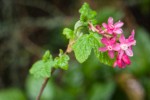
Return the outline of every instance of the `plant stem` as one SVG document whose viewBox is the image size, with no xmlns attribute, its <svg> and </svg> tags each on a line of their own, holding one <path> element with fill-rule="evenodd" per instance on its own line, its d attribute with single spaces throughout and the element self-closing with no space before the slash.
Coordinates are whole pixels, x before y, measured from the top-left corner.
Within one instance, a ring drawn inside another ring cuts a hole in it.
<svg viewBox="0 0 150 100">
<path fill-rule="evenodd" d="M 36 100 L 40 100 L 40 98 L 42 94 L 47 83 L 49 79 L 50 78 L 45 78 L 44 82 L 43 83 L 39 93 L 36 99 Z"/>
<path fill-rule="evenodd" d="M 44 82 L 43 83 L 39 93 L 36 99 L 36 100 L 40 100 L 42 94 L 44 90 L 44 89 L 46 86 L 48 82 L 48 80 L 51 78 L 45 78 Z M 51 76 L 55 70 L 56 69 L 52 69 Z"/>
<path fill-rule="evenodd" d="M 40 98 L 43 92 L 45 87 L 46 87 L 46 85 L 48 82 L 49 78 L 45 78 L 44 82 L 43 83 L 39 93 L 36 99 L 36 100 L 40 100 Z M 72 51 L 71 47 L 74 42 L 75 41 L 69 41 L 68 47 L 67 48 L 64 54 L 66 54 L 72 52 Z M 55 70 L 56 69 L 52 69 L 51 76 Z"/>
</svg>

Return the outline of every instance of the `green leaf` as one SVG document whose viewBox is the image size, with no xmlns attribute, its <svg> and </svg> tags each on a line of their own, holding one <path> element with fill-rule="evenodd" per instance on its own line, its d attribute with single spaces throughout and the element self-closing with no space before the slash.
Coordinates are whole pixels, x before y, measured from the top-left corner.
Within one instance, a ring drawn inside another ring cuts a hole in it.
<svg viewBox="0 0 150 100">
<path fill-rule="evenodd" d="M 74 34 L 76 35 L 76 39 L 80 38 L 84 33 L 88 33 L 88 27 L 87 29 L 88 24 L 85 23 L 79 20 L 80 21 L 77 21 L 74 27 Z"/>
<path fill-rule="evenodd" d="M 30 70 L 30 74 L 33 74 L 36 78 L 40 78 L 40 77 L 44 78 L 52 76 L 51 75 L 51 68 L 53 67 L 53 63 L 52 54 L 51 56 L 50 51 L 47 50 L 44 54 L 42 58 L 42 60 L 39 60 L 33 64 Z"/>
<path fill-rule="evenodd" d="M 87 59 L 91 53 L 92 48 L 93 49 L 95 53 L 95 54 L 100 61 L 100 62 L 105 64 L 110 65 L 112 66 L 115 60 L 116 59 L 110 59 L 110 58 L 107 53 L 108 52 L 104 52 L 104 53 L 99 51 L 98 49 L 100 49 L 98 48 L 103 46 L 103 45 L 100 41 L 101 37 L 96 33 L 92 33 L 92 31 L 89 35 L 87 34 L 84 35 L 79 38 L 73 46 L 72 48 L 73 48 L 75 55 L 76 59 L 81 63 L 83 63 L 86 59 L 87 61 Z"/>
<path fill-rule="evenodd" d="M 115 60 L 116 59 L 110 59 L 110 57 L 109 57 L 107 52 L 100 52 L 98 49 L 104 45 L 100 42 L 101 38 L 97 33 L 91 33 L 89 38 L 90 40 L 90 44 L 91 46 L 94 50 L 94 52 L 97 57 L 100 61 L 100 62 L 105 64 L 108 65 L 112 66 Z"/>
<path fill-rule="evenodd" d="M 64 51 L 60 50 L 59 57 L 56 57 L 54 60 L 54 67 L 56 68 L 60 68 L 66 70 L 68 69 L 68 65 L 69 57 L 67 54 L 63 54 L 63 52 Z"/>
<path fill-rule="evenodd" d="M 52 58 L 52 57 L 49 50 L 47 50 L 44 54 L 42 58 L 43 61 L 46 61 Z"/>
<path fill-rule="evenodd" d="M 64 28 L 63 33 L 65 36 L 66 34 L 66 38 L 69 39 L 73 39 L 74 38 L 74 34 L 72 30 L 68 28 Z"/>
<path fill-rule="evenodd" d="M 80 20 L 84 22 L 90 21 L 95 22 L 97 21 L 93 19 L 95 18 L 97 14 L 95 10 L 94 12 L 87 3 L 84 3 L 80 9 L 79 12 L 81 15 L 80 16 Z M 93 22 L 93 24 L 94 24 L 94 23 Z"/>
<path fill-rule="evenodd" d="M 79 21 L 76 22 L 74 26 L 74 30 L 79 30 L 77 29 L 83 26 L 85 26 L 84 23 L 79 20 Z"/>
<path fill-rule="evenodd" d="M 44 78 L 52 76 L 51 75 L 51 69 L 53 65 L 53 62 L 51 58 L 49 61 L 45 62 L 42 60 L 40 60 L 34 63 L 31 68 L 30 71 L 30 73 L 34 75 L 36 78 L 40 78 L 40 77 Z"/>
<path fill-rule="evenodd" d="M 92 47 L 90 46 L 89 35 L 85 34 L 86 35 L 81 36 L 75 43 L 72 48 L 73 48 L 75 55 L 76 59 L 81 63 L 83 63 L 89 56 L 91 52 Z"/>
</svg>

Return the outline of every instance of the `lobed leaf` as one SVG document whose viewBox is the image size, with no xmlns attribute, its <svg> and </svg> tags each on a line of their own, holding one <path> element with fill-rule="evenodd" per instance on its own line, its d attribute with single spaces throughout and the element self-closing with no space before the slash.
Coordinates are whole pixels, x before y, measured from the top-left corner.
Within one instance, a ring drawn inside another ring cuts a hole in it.
<svg viewBox="0 0 150 100">
<path fill-rule="evenodd" d="M 80 21 L 77 21 L 74 27 L 74 34 L 76 35 L 76 39 L 80 38 L 84 33 L 88 33 L 88 28 L 87 27 L 88 25 L 83 22 L 79 20 Z"/>
<path fill-rule="evenodd" d="M 46 62 L 47 60 L 52 59 L 52 57 L 49 50 L 47 50 L 44 54 L 42 58 L 42 60 Z"/>
<path fill-rule="evenodd" d="M 52 76 L 51 75 L 51 68 L 53 67 L 53 63 L 52 54 L 51 56 L 50 51 L 46 51 L 42 58 L 42 60 L 40 60 L 34 63 L 31 68 L 30 70 L 30 74 L 31 74 L 37 78 L 42 78 L 40 77 L 44 78 Z"/>
<path fill-rule="evenodd" d="M 51 75 L 51 68 L 53 65 L 53 61 L 52 60 L 45 62 L 42 60 L 38 60 L 40 61 L 35 62 L 32 66 L 30 70 L 30 73 L 34 75 L 34 77 L 39 78 L 43 77 L 42 78 L 50 77 Z"/>
<path fill-rule="evenodd" d="M 92 20 L 91 21 L 95 19 L 93 18 L 95 18 L 97 14 L 96 11 L 92 10 L 89 5 L 90 4 L 84 3 L 80 9 L 79 11 L 81 15 L 80 16 L 80 20 L 84 22 L 87 22 L 88 20 Z"/>
<path fill-rule="evenodd" d="M 97 49 L 100 49 L 98 48 L 104 45 L 100 42 L 101 37 L 96 33 L 91 33 L 89 34 L 83 35 L 83 36 L 79 38 L 73 46 L 72 48 L 73 48 L 75 55 L 76 59 L 81 63 L 83 63 L 86 59 L 87 61 L 87 59 L 91 53 L 92 48 L 93 49 L 95 54 L 100 61 L 100 62 L 105 64 L 110 65 L 112 66 L 114 62 L 115 59 L 110 59 L 110 58 L 107 53 L 108 52 L 101 52 Z"/>
<path fill-rule="evenodd" d="M 74 51 L 76 59 L 81 63 L 83 63 L 89 56 L 91 52 L 92 47 L 88 44 L 90 44 L 89 41 L 89 35 L 85 34 L 86 35 L 81 36 L 72 47 Z"/>
<path fill-rule="evenodd" d="M 60 50 L 59 57 L 56 57 L 54 60 L 54 64 L 55 68 L 60 68 L 66 70 L 68 69 L 68 65 L 69 57 L 67 54 L 63 54 L 63 52 L 64 51 Z"/>
<path fill-rule="evenodd" d="M 68 28 L 64 28 L 63 33 L 66 37 L 68 39 L 73 39 L 74 38 L 74 34 L 72 30 Z"/>
</svg>

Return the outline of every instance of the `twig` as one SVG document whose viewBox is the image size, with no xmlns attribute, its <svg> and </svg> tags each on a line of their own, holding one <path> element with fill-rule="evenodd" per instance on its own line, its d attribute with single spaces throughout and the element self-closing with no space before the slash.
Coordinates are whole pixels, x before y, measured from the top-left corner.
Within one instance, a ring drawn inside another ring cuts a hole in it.
<svg viewBox="0 0 150 100">
<path fill-rule="evenodd" d="M 44 89 L 46 86 L 48 82 L 49 78 L 45 78 L 44 82 L 43 83 L 39 93 L 36 99 L 36 100 L 40 100 L 40 98 L 44 90 Z M 72 51 L 71 46 L 74 42 L 73 40 L 71 41 L 69 41 L 69 43 L 65 52 L 65 54 L 70 53 Z M 51 76 L 55 70 L 56 69 L 52 69 Z"/>
<path fill-rule="evenodd" d="M 44 82 L 43 83 L 39 93 L 36 99 L 36 100 L 40 100 L 40 98 L 44 90 L 44 89 L 46 86 L 48 82 L 48 80 L 51 78 L 45 78 Z M 52 75 L 54 73 L 55 69 L 52 69 L 51 74 Z"/>
<path fill-rule="evenodd" d="M 49 79 L 50 78 L 45 78 L 44 82 L 43 83 L 39 93 L 36 99 L 36 100 L 40 100 L 40 98 L 42 94 L 47 83 Z"/>
</svg>

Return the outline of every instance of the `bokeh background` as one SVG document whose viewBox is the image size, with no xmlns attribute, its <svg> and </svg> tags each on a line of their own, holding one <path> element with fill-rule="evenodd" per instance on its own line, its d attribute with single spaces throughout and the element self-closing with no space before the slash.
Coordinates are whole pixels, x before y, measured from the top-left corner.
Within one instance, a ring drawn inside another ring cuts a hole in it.
<svg viewBox="0 0 150 100">
<path fill-rule="evenodd" d="M 68 40 L 62 35 L 62 31 L 64 27 L 73 28 L 74 23 L 79 19 L 79 15 L 78 11 L 82 4 L 85 2 L 89 3 L 92 8 L 98 12 L 97 19 L 100 24 L 107 21 L 108 17 L 112 16 L 115 21 L 121 20 L 125 23 L 123 27 L 125 31 L 126 36 L 128 36 L 133 28 L 137 31 L 135 37 L 137 41 L 137 45 L 133 47 L 134 51 L 134 57 L 131 58 L 132 64 L 124 69 L 113 68 L 100 63 L 94 54 L 90 55 L 89 59 L 81 65 L 76 61 L 73 53 L 70 54 L 71 59 L 69 63 L 69 70 L 67 71 L 58 70 L 54 72 L 49 82 L 46 87 L 41 100 L 150 100 L 150 18 L 150 0 L 0 0 L 0 100 L 34 100 L 38 93 L 44 79 L 35 79 L 29 74 L 29 70 L 33 63 L 41 57 L 45 50 L 49 49 L 54 56 L 58 54 L 60 48 L 65 50 L 68 43 Z"/>
</svg>

